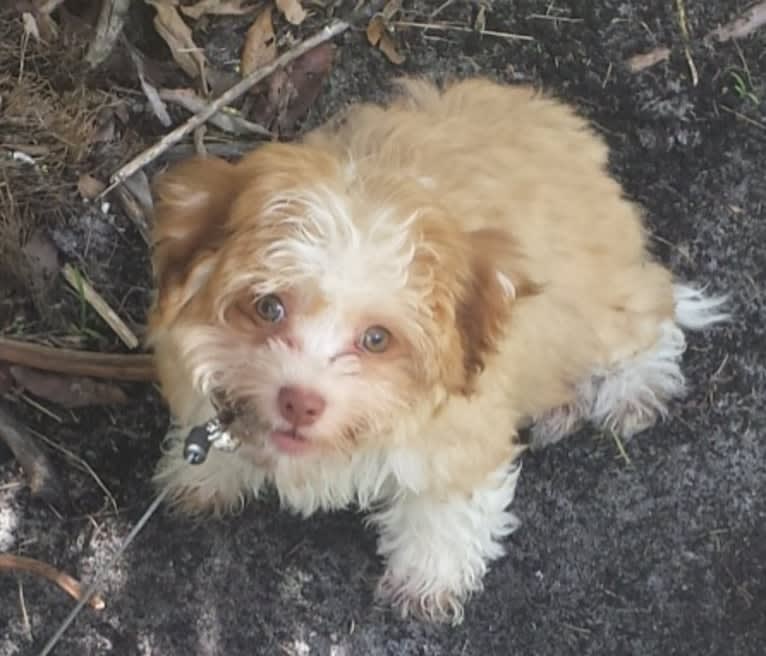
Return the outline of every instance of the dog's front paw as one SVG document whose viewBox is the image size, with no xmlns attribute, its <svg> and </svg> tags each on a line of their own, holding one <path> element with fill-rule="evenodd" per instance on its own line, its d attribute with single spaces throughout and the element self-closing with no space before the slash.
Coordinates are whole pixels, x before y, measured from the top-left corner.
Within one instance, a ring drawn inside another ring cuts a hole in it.
<svg viewBox="0 0 766 656">
<path fill-rule="evenodd" d="M 412 617 L 438 623 L 448 623 L 455 625 L 462 623 L 464 617 L 463 604 L 467 595 L 447 589 L 442 589 L 435 586 L 418 586 L 413 578 L 398 574 L 387 570 L 378 585 L 376 595 L 380 600 L 389 604 L 400 613 L 403 618 Z"/>
</svg>

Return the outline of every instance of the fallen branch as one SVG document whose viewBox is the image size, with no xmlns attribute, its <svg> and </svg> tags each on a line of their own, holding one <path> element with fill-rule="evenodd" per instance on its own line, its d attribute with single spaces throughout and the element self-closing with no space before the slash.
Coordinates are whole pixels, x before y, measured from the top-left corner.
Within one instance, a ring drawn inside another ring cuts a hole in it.
<svg viewBox="0 0 766 656">
<path fill-rule="evenodd" d="M 0 571 L 9 571 L 24 572 L 39 576 L 48 580 L 55 584 L 76 600 L 80 601 L 84 593 L 84 586 L 77 580 L 47 563 L 31 558 L 7 554 L 0 554 Z M 101 610 L 105 608 L 104 599 L 96 593 L 88 600 L 88 605 L 95 610 Z"/>
<path fill-rule="evenodd" d="M 346 31 L 352 23 L 341 20 L 337 20 L 309 38 L 301 42 L 268 65 L 254 71 L 229 89 L 199 112 L 191 117 L 183 124 L 173 130 L 148 149 L 139 154 L 113 174 L 110 179 L 110 186 L 101 193 L 102 197 L 136 172 L 157 158 L 192 132 L 245 93 L 255 85 L 276 71 L 292 62 L 314 48 Z"/>
<path fill-rule="evenodd" d="M 84 299 L 112 329 L 129 349 L 135 349 L 139 344 L 139 340 L 125 323 L 109 305 L 103 297 L 97 292 L 83 275 L 67 263 L 62 270 L 62 274 L 66 280 L 77 293 L 82 295 Z"/>
<path fill-rule="evenodd" d="M 152 356 L 145 354 L 126 355 L 118 354 L 109 354 L 52 347 L 40 345 L 4 337 L 0 337 L 0 361 L 52 372 L 97 378 L 139 382 L 148 382 L 156 380 Z"/>
<path fill-rule="evenodd" d="M 4 441 L 11 451 L 24 472 L 32 495 L 53 503 L 62 499 L 63 489 L 48 456 L 37 445 L 33 437 L 26 432 L 21 424 L 16 419 L 6 404 L 0 402 L 0 440 Z"/>
<path fill-rule="evenodd" d="M 10 374 L 18 385 L 28 392 L 39 398 L 47 400 L 66 408 L 75 408 L 99 405 L 116 405 L 128 403 L 128 398 L 124 391 L 114 383 L 78 376 L 70 376 L 37 370 L 32 368 L 15 365 L 10 367 Z"/>
</svg>

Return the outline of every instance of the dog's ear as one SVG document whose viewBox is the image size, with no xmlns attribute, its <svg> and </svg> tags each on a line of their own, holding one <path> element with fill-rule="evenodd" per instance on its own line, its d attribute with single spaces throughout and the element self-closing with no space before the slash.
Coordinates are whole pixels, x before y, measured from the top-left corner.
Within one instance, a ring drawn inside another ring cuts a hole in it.
<svg viewBox="0 0 766 656">
<path fill-rule="evenodd" d="M 498 349 L 500 341 L 510 328 L 515 303 L 538 292 L 539 288 L 530 278 L 526 270 L 524 256 L 511 236 L 502 230 L 490 229 L 481 229 L 469 233 L 465 236 L 467 249 L 464 273 L 460 292 L 456 298 L 455 315 L 455 324 L 462 357 L 462 376 L 456 381 L 453 390 L 465 394 L 471 394 L 476 376 L 484 369 L 488 357 Z"/>
<path fill-rule="evenodd" d="M 169 324 L 202 286 L 211 272 L 216 252 L 224 236 L 224 229 L 231 205 L 237 196 L 240 186 L 236 166 L 216 157 L 196 157 L 177 164 L 157 177 L 152 187 L 155 200 L 154 222 L 152 235 L 153 247 L 152 263 L 157 291 L 152 317 L 153 324 Z"/>
</svg>

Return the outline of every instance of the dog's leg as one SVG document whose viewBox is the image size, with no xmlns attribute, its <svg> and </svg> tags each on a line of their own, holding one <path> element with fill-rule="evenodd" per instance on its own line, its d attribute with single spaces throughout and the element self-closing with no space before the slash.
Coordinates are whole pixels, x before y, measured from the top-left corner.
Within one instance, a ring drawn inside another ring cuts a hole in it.
<svg viewBox="0 0 766 656">
<path fill-rule="evenodd" d="M 184 441 L 189 431 L 173 428 L 164 439 L 163 452 L 154 477 L 155 484 L 161 488 L 167 488 L 169 492 L 168 499 L 171 507 L 187 514 L 195 515 L 204 514 L 222 515 L 240 510 L 248 499 L 256 496 L 264 480 L 264 474 L 257 466 L 237 452 L 226 452 L 212 447 L 203 463 L 194 465 L 188 463 L 183 456 Z"/>
<path fill-rule="evenodd" d="M 664 320 L 660 325 L 656 342 L 649 348 L 615 365 L 598 377 L 590 418 L 596 424 L 625 438 L 629 438 L 653 425 L 658 419 L 666 416 L 668 401 L 685 393 L 685 378 L 681 370 L 681 359 L 687 345 L 683 329 L 700 330 L 725 320 L 729 317 L 720 310 L 725 297 L 708 297 L 703 292 L 687 286 L 677 285 L 673 289 L 675 313 L 674 320 Z"/>
<path fill-rule="evenodd" d="M 501 556 L 504 550 L 500 540 L 517 528 L 519 522 L 507 508 L 513 499 L 521 464 L 515 463 L 497 470 L 469 495 L 439 496 L 426 492 L 419 494 L 407 493 L 396 496 L 388 508 L 373 515 L 370 520 L 379 527 L 378 553 L 385 558 L 386 571 L 378 587 L 378 594 L 399 609 L 404 616 L 412 614 L 434 621 L 449 621 L 456 625 L 463 620 L 463 604 L 470 594 L 479 590 L 489 562 Z"/>
<path fill-rule="evenodd" d="M 596 388 L 596 379 L 587 379 L 576 387 L 574 398 L 571 402 L 551 409 L 535 418 L 530 430 L 530 448 L 535 451 L 553 444 L 572 434 L 581 428 L 589 418 L 591 414 Z"/>
</svg>

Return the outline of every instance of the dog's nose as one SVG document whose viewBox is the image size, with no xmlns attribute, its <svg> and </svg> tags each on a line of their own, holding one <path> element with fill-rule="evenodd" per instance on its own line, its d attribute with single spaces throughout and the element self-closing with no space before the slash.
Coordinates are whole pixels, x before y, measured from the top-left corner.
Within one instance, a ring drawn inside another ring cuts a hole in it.
<svg viewBox="0 0 766 656">
<path fill-rule="evenodd" d="M 295 427 L 312 425 L 321 416 L 326 406 L 324 398 L 314 391 L 299 386 L 287 386 L 281 388 L 278 393 L 278 406 L 282 417 Z"/>
</svg>

